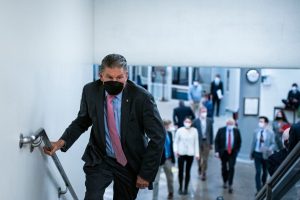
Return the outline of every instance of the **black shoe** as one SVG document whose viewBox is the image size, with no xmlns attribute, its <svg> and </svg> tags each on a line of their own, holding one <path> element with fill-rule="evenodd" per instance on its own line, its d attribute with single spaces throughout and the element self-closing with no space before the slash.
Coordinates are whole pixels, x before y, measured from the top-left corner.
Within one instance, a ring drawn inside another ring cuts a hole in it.
<svg viewBox="0 0 300 200">
<path fill-rule="evenodd" d="M 173 193 L 169 193 L 167 199 L 173 199 Z"/>
<path fill-rule="evenodd" d="M 183 192 L 183 195 L 187 195 L 188 194 L 188 190 L 186 188 Z"/>
<path fill-rule="evenodd" d="M 179 189 L 178 192 L 179 195 L 183 195 L 183 193 L 182 189 Z"/>
<path fill-rule="evenodd" d="M 231 195 L 233 193 L 233 189 L 232 186 L 229 186 L 229 189 L 228 191 Z"/>
<path fill-rule="evenodd" d="M 226 189 L 227 188 L 227 184 L 226 181 L 223 185 L 223 188 Z"/>
</svg>

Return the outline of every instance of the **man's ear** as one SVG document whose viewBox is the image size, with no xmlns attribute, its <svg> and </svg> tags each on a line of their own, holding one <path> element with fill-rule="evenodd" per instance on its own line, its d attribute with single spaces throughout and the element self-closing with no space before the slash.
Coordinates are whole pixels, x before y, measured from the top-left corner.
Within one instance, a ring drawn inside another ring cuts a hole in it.
<svg viewBox="0 0 300 200">
<path fill-rule="evenodd" d="M 100 71 L 98 75 L 101 81 L 104 82 L 103 79 L 103 75 Z"/>
</svg>

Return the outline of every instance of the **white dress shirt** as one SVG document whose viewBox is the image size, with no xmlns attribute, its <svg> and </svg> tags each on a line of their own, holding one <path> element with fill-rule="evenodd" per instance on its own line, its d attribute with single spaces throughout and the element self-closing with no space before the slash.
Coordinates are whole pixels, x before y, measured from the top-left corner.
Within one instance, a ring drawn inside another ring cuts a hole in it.
<svg viewBox="0 0 300 200">
<path fill-rule="evenodd" d="M 206 125 L 207 127 L 206 122 L 206 118 L 204 119 L 200 118 L 201 125 L 202 139 L 206 139 Z"/>
<path fill-rule="evenodd" d="M 231 138 L 231 148 L 233 148 L 234 140 L 234 132 L 233 134 L 234 129 L 231 129 L 227 128 L 226 131 L 226 146 L 228 149 L 228 137 L 229 139 L 228 135 L 229 137 L 229 132 L 230 132 Z M 230 129 L 231 131 L 229 131 Z"/>
<path fill-rule="evenodd" d="M 263 140 L 266 141 L 267 135 L 266 131 L 262 129 L 260 129 L 257 133 L 256 138 L 257 136 L 257 139 L 255 149 L 256 152 L 262 152 L 262 150 L 264 147 L 265 146 L 264 143 L 261 143 L 261 147 L 260 144 L 261 131 L 263 131 Z"/>
<path fill-rule="evenodd" d="M 192 127 L 188 129 L 184 127 L 182 127 L 178 129 L 175 136 L 174 145 L 173 143 L 174 152 L 180 155 L 185 155 L 199 157 L 199 149 L 198 132 L 196 128 Z"/>
</svg>

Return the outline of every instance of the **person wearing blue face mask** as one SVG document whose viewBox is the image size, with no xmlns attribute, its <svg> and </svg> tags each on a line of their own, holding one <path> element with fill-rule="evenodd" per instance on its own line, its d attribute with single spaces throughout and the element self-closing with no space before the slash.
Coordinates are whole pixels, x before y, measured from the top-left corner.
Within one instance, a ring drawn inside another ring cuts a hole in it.
<svg viewBox="0 0 300 200">
<path fill-rule="evenodd" d="M 233 186 L 234 169 L 236 161 L 237 156 L 240 150 L 242 140 L 241 139 L 241 135 L 239 129 L 235 127 L 235 120 L 231 118 L 226 121 L 226 126 L 219 129 L 216 136 L 215 141 L 215 155 L 216 157 L 221 159 L 222 170 L 223 184 L 223 188 L 226 189 L 229 185 L 229 193 L 233 192 L 232 184 Z"/>
</svg>

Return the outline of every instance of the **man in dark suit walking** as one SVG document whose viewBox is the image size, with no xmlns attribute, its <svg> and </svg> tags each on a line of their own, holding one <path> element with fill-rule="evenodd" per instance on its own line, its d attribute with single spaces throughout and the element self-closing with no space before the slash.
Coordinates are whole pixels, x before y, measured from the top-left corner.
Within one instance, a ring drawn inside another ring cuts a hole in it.
<svg viewBox="0 0 300 200">
<path fill-rule="evenodd" d="M 238 129 L 234 127 L 235 123 L 234 119 L 228 119 L 226 123 L 226 126 L 219 129 L 216 136 L 215 141 L 215 156 L 221 159 L 222 166 L 223 188 L 227 188 L 227 182 L 229 186 L 229 193 L 232 193 L 233 191 L 232 187 L 234 174 L 234 170 L 236 159 L 240 149 L 241 145 L 241 137 L 239 129 Z"/>
<path fill-rule="evenodd" d="M 214 80 L 214 81 L 211 82 L 211 92 L 213 99 L 212 97 L 213 107 L 213 112 L 215 112 L 214 110 L 216 109 L 216 116 L 219 116 L 220 107 L 220 103 L 223 97 L 223 82 L 222 82 L 219 74 L 217 74 Z"/>
<path fill-rule="evenodd" d="M 204 181 L 206 180 L 206 176 L 207 164 L 209 153 L 212 148 L 213 140 L 213 123 L 212 119 L 208 118 L 207 117 L 207 108 L 203 106 L 201 108 L 200 106 L 199 116 L 193 122 L 192 126 L 196 128 L 198 131 L 199 144 L 200 154 L 200 158 L 198 163 L 199 165 L 199 170 L 198 170 L 201 175 L 202 180 Z"/>
<path fill-rule="evenodd" d="M 184 101 L 180 100 L 179 103 L 179 107 L 176 107 L 173 111 L 173 122 L 177 127 L 178 128 L 183 127 L 183 122 L 186 117 L 190 117 L 193 120 L 195 117 L 194 113 L 190 107 L 186 106 L 185 107 Z"/>
<path fill-rule="evenodd" d="M 88 145 L 82 158 L 85 162 L 84 171 L 86 174 L 86 187 L 85 200 L 97 200 L 102 199 L 106 188 L 114 181 L 114 199 L 119 200 L 131 200 L 136 198 L 139 188 L 144 189 L 154 180 L 159 166 L 165 140 L 165 131 L 157 108 L 153 98 L 147 91 L 128 80 L 127 62 L 123 56 L 116 54 L 109 54 L 102 61 L 100 71 L 100 80 L 85 85 L 83 89 L 79 113 L 76 119 L 71 123 L 62 136 L 57 142 L 53 142 L 51 149 L 44 149 L 45 153 L 51 155 L 58 150 L 67 151 L 85 130 L 92 126 Z"/>
</svg>

